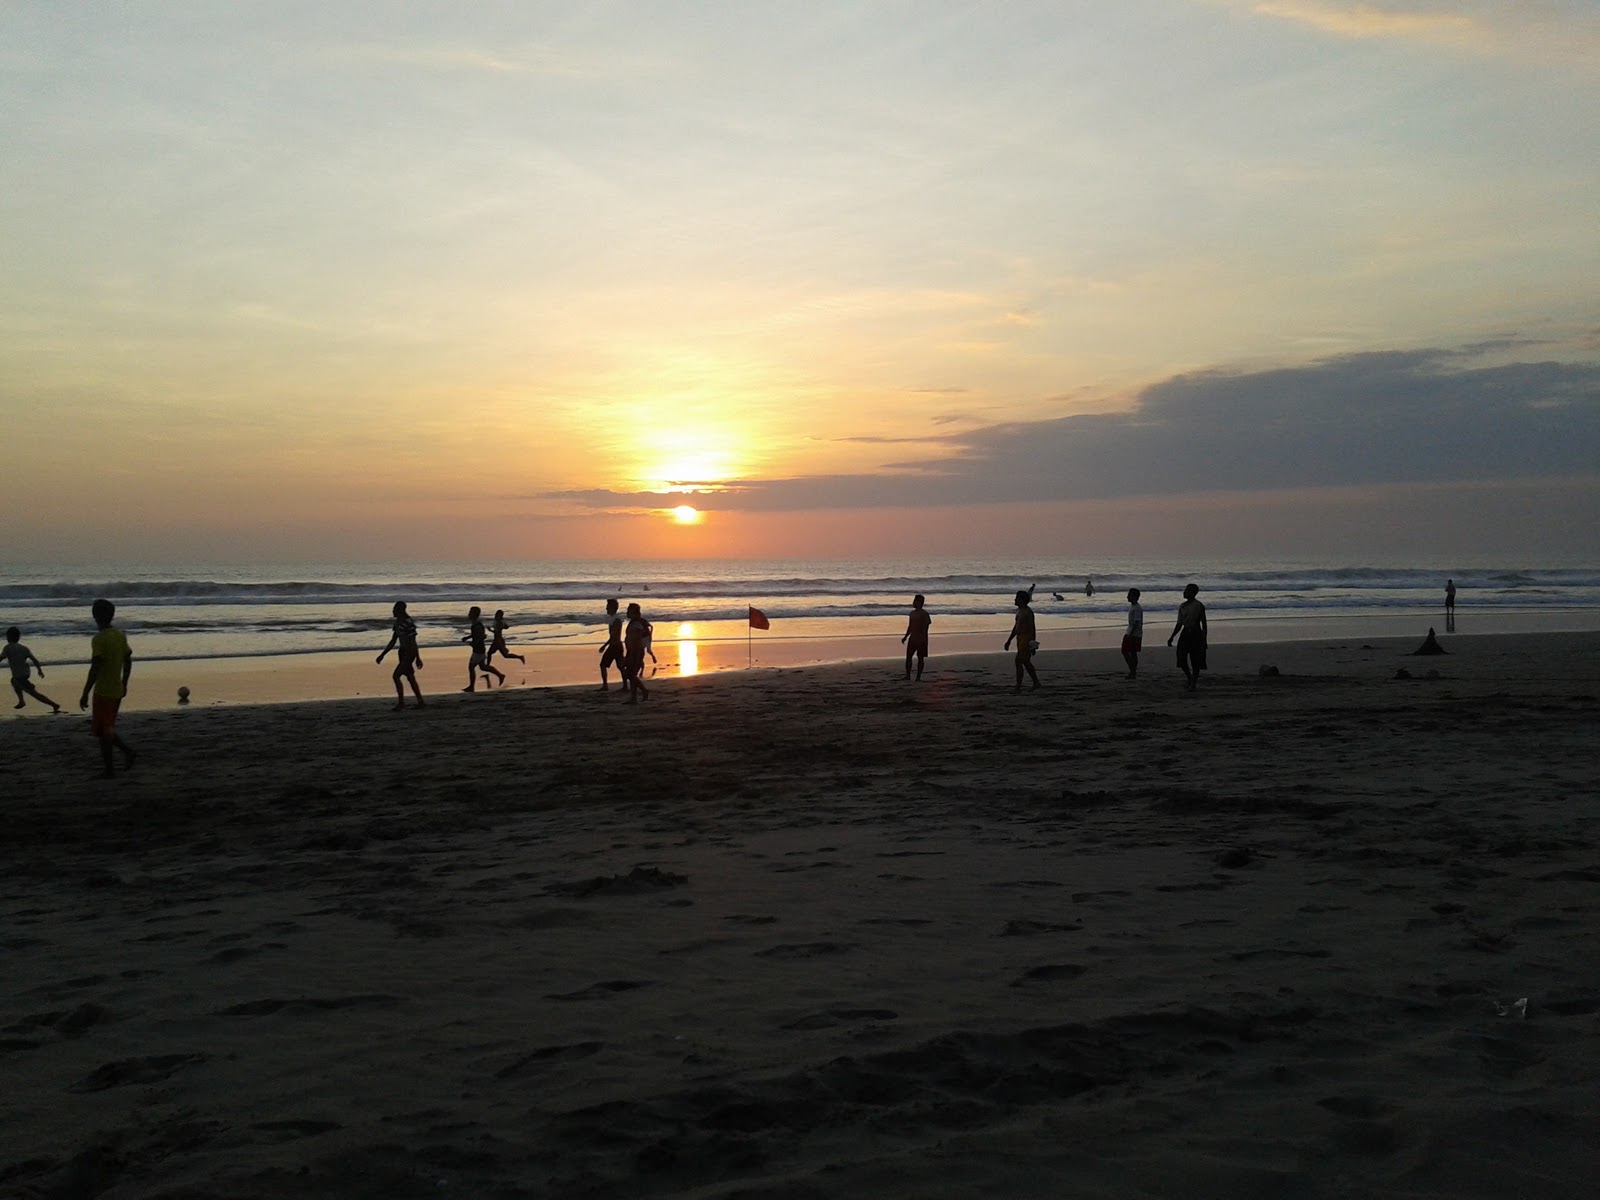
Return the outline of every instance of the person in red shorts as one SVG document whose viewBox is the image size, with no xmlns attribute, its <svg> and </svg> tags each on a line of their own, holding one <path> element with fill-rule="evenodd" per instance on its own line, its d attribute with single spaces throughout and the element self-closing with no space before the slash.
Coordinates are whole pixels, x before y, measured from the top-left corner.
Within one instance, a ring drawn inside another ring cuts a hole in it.
<svg viewBox="0 0 1600 1200">
<path fill-rule="evenodd" d="M 124 633 L 112 625 L 116 607 L 107 599 L 94 600 L 91 611 L 99 630 L 91 641 L 91 660 L 80 702 L 80 709 L 89 708 L 92 693 L 91 731 L 100 742 L 106 778 L 114 777 L 113 747 L 124 755 L 124 769 L 132 768 L 136 755 L 116 732 L 116 722 L 122 699 L 126 696 L 133 663 L 131 649 Z"/>
<path fill-rule="evenodd" d="M 1133 588 L 1126 593 L 1129 606 L 1127 627 L 1121 643 L 1121 653 L 1128 666 L 1127 679 L 1137 678 L 1138 656 L 1142 648 L 1143 612 L 1139 600 L 1141 593 L 1139 589 Z"/>
</svg>

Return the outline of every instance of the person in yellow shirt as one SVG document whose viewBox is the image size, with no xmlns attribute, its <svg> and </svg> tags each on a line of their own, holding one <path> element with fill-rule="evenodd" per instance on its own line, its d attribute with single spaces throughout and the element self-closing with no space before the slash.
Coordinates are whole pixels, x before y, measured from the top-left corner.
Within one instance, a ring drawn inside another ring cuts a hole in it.
<svg viewBox="0 0 1600 1200">
<path fill-rule="evenodd" d="M 121 702 L 126 695 L 133 662 L 131 649 L 124 633 L 112 625 L 115 613 L 115 604 L 103 598 L 94 601 L 91 611 L 99 630 L 91 641 L 91 660 L 80 702 L 80 709 L 89 708 L 92 691 L 91 731 L 101 744 L 105 777 L 114 777 L 113 747 L 124 755 L 124 770 L 131 768 L 136 754 L 116 733 L 115 725 Z"/>
</svg>

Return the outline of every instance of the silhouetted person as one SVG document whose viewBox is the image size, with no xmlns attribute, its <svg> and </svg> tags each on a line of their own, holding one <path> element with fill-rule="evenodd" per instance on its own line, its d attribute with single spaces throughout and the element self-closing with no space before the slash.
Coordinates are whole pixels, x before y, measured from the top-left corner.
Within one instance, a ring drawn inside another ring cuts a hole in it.
<svg viewBox="0 0 1600 1200">
<path fill-rule="evenodd" d="M 487 634 L 482 620 L 480 607 L 472 606 L 469 611 L 469 634 L 461 640 L 471 644 L 471 652 L 468 665 L 469 683 L 462 691 L 475 692 L 477 672 L 482 670 L 487 688 L 489 675 L 494 675 L 503 686 L 506 676 L 490 664 L 487 646 Z"/>
<path fill-rule="evenodd" d="M 1179 606 L 1176 623 L 1167 643 L 1170 647 L 1177 638 L 1177 665 L 1185 673 L 1187 690 L 1196 690 L 1201 671 L 1206 668 L 1207 628 L 1205 606 L 1197 599 L 1198 585 L 1190 583 L 1183 590 L 1184 601 Z"/>
<path fill-rule="evenodd" d="M 11 683 L 17 697 L 16 709 L 24 709 L 28 695 L 51 707 L 53 713 L 60 713 L 61 706 L 37 690 L 30 680 L 30 662 L 41 678 L 45 675 L 42 665 L 29 649 L 20 642 L 20 630 L 14 626 L 6 630 L 6 645 L 0 649 L 0 659 L 9 664 L 12 676 Z"/>
<path fill-rule="evenodd" d="M 1096 593 L 1092 582 L 1092 578 L 1088 579 L 1086 579 L 1085 592 L 1086 597 L 1091 597 Z"/>
<path fill-rule="evenodd" d="M 396 712 L 405 708 L 403 681 L 408 681 L 415 696 L 415 707 L 423 707 L 424 701 L 414 672 L 424 666 L 418 645 L 416 624 L 408 616 L 406 602 L 397 600 L 393 607 L 393 631 L 389 642 L 377 657 L 376 662 L 381 664 L 387 654 L 398 647 L 397 661 L 392 677 L 397 695 Z"/>
<path fill-rule="evenodd" d="M 1032 689 L 1040 688 L 1040 681 L 1032 662 L 1033 657 L 1038 648 L 1034 615 L 1029 605 L 1032 593 L 1031 589 L 1015 593 L 1014 603 L 1018 610 L 1013 628 L 1005 643 L 1005 648 L 1009 649 L 1014 639 L 1017 643 L 1015 658 L 1015 680 L 1014 693 L 1020 693 L 1024 670 L 1032 681 Z"/>
<path fill-rule="evenodd" d="M 906 632 L 901 639 L 906 648 L 905 679 L 911 679 L 913 656 L 916 660 L 916 678 L 920 681 L 929 648 L 929 628 L 931 624 L 931 616 L 924 608 L 925 597 L 918 593 L 913 599 Z"/>
<path fill-rule="evenodd" d="M 526 660 L 524 656 L 510 652 L 505 640 L 505 634 L 508 624 L 505 617 L 504 610 L 496 610 L 491 628 L 491 641 L 489 649 L 488 660 L 492 660 L 496 653 L 507 659 L 514 658 L 518 661 L 525 664 Z"/>
<path fill-rule="evenodd" d="M 113 748 L 120 750 L 124 756 L 124 770 L 131 768 L 136 754 L 118 735 L 115 728 L 121 702 L 126 695 L 133 664 L 131 649 L 124 633 L 112 625 L 115 613 L 114 603 L 102 598 L 94 601 L 91 610 L 98 629 L 91 642 L 91 660 L 80 701 L 80 709 L 89 708 L 92 688 L 91 731 L 100 743 L 105 777 L 114 777 Z"/>
<path fill-rule="evenodd" d="M 1121 643 L 1121 653 L 1128 666 L 1127 679 L 1136 678 L 1138 663 L 1138 656 L 1142 648 L 1143 610 L 1138 601 L 1141 594 L 1140 589 L 1134 588 L 1128 591 L 1127 598 L 1129 606 L 1127 627 Z"/>
<path fill-rule="evenodd" d="M 618 601 L 614 598 L 609 598 L 605 605 L 608 622 L 607 640 L 599 646 L 600 660 L 600 671 L 602 678 L 602 691 L 609 690 L 607 670 L 609 666 L 616 665 L 621 676 L 624 688 L 627 689 L 627 673 L 624 665 L 623 620 L 618 614 Z"/>
<path fill-rule="evenodd" d="M 1426 638 L 1419 648 L 1411 653 L 1415 656 L 1443 655 L 1449 653 L 1437 642 L 1434 628 L 1430 627 Z"/>
<path fill-rule="evenodd" d="M 1445 591 L 1445 603 L 1447 631 L 1454 631 L 1456 589 L 1452 579 L 1447 579 Z"/>
<path fill-rule="evenodd" d="M 653 634 L 653 626 L 643 618 L 639 604 L 631 602 L 627 608 L 627 621 L 624 633 L 624 677 L 630 692 L 629 704 L 637 704 L 640 698 L 648 699 L 649 693 L 643 682 L 643 666 L 646 653 L 651 652 L 650 645 Z"/>
<path fill-rule="evenodd" d="M 1052 598 L 1056 601 L 1064 601 L 1064 597 L 1061 593 L 1057 592 L 1052 592 Z"/>
</svg>

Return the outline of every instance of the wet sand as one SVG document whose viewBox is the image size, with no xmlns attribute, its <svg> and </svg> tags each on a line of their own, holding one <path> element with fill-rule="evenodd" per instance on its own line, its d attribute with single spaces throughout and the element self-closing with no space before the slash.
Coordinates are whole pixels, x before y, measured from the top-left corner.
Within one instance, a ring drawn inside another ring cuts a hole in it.
<svg viewBox="0 0 1600 1200">
<path fill-rule="evenodd" d="M 884 662 L 663 679 L 642 707 L 590 688 L 526 688 L 468 696 L 441 690 L 423 711 L 391 712 L 386 699 L 130 712 L 122 732 L 142 753 L 133 772 L 102 782 L 83 716 L 0 723 L 5 778 L 0 999 L 0 1195 L 138 1197 L 1103 1196 L 1107 1197 L 1592 1196 L 1600 1102 L 1600 822 L 1593 761 L 1600 706 L 1600 634 L 1446 638 L 1447 657 L 1407 658 L 1419 638 L 1211 648 L 1212 672 L 1190 695 L 1159 644 L 1129 682 L 1114 650 L 1045 652 L 1042 691 L 1012 696 L 1007 655 L 939 656 L 920 685 Z"/>
</svg>

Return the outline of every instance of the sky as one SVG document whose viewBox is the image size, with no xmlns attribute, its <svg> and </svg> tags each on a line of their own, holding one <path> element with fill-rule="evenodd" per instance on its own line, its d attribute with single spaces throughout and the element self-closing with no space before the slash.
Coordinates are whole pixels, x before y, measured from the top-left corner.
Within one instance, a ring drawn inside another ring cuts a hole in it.
<svg viewBox="0 0 1600 1200">
<path fill-rule="evenodd" d="M 0 413 L 7 433 L 0 543 L 14 562 L 930 555 L 1251 555 L 1430 562 L 1473 553 L 1524 565 L 1600 562 L 1600 7 L 1596 0 L 1005 0 L 658 0 L 486 3 L 4 0 L 0 17 Z"/>
</svg>

